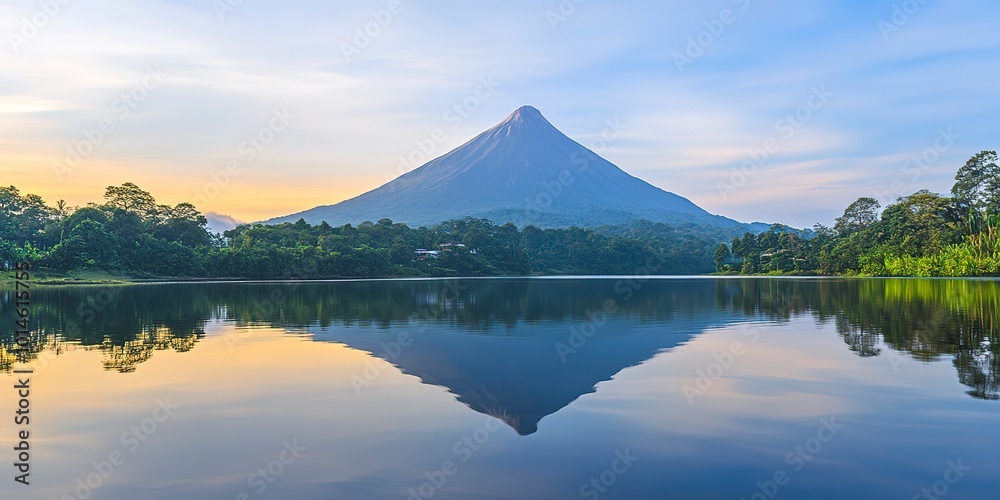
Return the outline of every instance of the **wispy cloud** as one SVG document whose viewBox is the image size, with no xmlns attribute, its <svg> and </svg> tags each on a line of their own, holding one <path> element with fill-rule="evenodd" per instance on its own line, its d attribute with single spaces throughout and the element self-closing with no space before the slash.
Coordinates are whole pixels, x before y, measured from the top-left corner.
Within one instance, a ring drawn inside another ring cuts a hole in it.
<svg viewBox="0 0 1000 500">
<path fill-rule="evenodd" d="M 442 113 L 469 93 L 479 78 L 490 75 L 504 85 L 449 133 L 440 151 L 457 146 L 525 103 L 539 107 L 552 122 L 579 141 L 599 132 L 607 118 L 620 117 L 630 128 L 604 154 L 626 170 L 699 203 L 711 211 L 744 220 L 766 220 L 807 225 L 830 222 L 852 200 L 898 179 L 901 159 L 925 149 L 939 127 L 951 126 L 963 136 L 914 186 L 946 191 L 955 169 L 977 150 L 996 147 L 997 125 L 989 105 L 995 98 L 996 61 L 1000 59 L 1000 41 L 991 35 L 1000 10 L 988 0 L 927 3 L 886 40 L 877 24 L 892 15 L 893 1 L 859 2 L 810 1 L 781 5 L 752 1 L 682 74 L 670 58 L 725 8 L 737 10 L 742 1 L 696 2 L 585 2 L 554 29 L 546 15 L 558 2 L 438 2 L 431 5 L 402 0 L 402 10 L 359 55 L 346 60 L 340 47 L 385 4 L 336 1 L 244 2 L 220 19 L 210 2 L 163 0 L 129 4 L 111 0 L 71 2 L 16 50 L 7 35 L 17 35 L 39 6 L 29 2 L 0 6 L 0 30 L 7 45 L 0 50 L 0 175 L 49 198 L 64 197 L 76 205 L 98 198 L 104 185 L 132 179 L 166 200 L 187 199 L 205 176 L 225 163 L 277 105 L 294 110 L 297 120 L 210 207 L 250 221 L 336 202 L 377 186 L 419 139 L 445 124 Z M 111 113 L 116 97 L 134 87 L 149 65 L 161 65 L 169 77 L 77 170 L 71 187 L 47 173 L 86 128 Z M 743 188 L 723 203 L 714 184 L 774 132 L 775 122 L 800 105 L 814 85 L 826 85 L 835 95 Z"/>
</svg>

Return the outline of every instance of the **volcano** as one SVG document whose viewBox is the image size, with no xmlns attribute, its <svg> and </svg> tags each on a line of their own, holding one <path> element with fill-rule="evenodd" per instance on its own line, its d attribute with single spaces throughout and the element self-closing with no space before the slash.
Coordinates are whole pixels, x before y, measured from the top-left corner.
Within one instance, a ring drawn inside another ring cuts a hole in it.
<svg viewBox="0 0 1000 500">
<path fill-rule="evenodd" d="M 445 221 L 467 217 L 486 218 L 497 224 L 510 222 L 521 227 L 532 225 L 540 227 L 594 227 L 625 224 L 639 220 L 677 224 L 684 223 L 737 228 L 744 225 L 736 221 L 709 213 L 685 198 L 659 188 L 631 175 L 560 132 L 533 107 L 525 106 L 515 111 L 503 121 L 459 147 L 369 192 L 334 205 L 324 206 L 264 222 L 270 224 L 296 221 L 301 218 L 312 225 L 324 221 L 335 226 L 388 219 L 415 227 L 432 225 Z"/>
</svg>

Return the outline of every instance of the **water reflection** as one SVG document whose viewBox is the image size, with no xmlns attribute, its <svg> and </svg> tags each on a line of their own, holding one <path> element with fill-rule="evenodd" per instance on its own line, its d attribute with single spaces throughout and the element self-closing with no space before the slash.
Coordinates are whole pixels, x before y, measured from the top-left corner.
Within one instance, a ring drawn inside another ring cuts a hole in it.
<svg viewBox="0 0 1000 500">
<path fill-rule="evenodd" d="M 475 411 L 500 417 L 521 434 L 534 433 L 537 423 L 627 367 L 642 363 L 664 349 L 670 349 L 713 326 L 763 319 L 778 322 L 809 315 L 822 324 L 833 322 L 850 350 L 862 357 L 905 355 L 924 362 L 950 357 L 969 396 L 980 399 L 999 399 L 996 311 L 1000 309 L 998 282 L 981 280 L 836 279 L 554 280 L 440 280 L 275 284 L 179 284 L 108 287 L 53 287 L 36 290 L 33 301 L 34 352 L 21 354 L 27 358 L 49 361 L 69 348 L 101 351 L 105 369 L 128 373 L 163 349 L 182 352 L 196 348 L 208 322 L 220 320 L 247 329 L 267 327 L 310 333 L 316 341 L 338 342 L 369 352 L 428 383 L 445 387 Z M 9 371 L 15 358 L 13 332 L 8 321 L 0 325 L 0 368 Z M 396 349 L 403 331 L 412 337 L 411 345 Z M 10 293 L 0 296 L 0 310 L 12 307 Z"/>
<path fill-rule="evenodd" d="M 1000 309 L 1000 283 L 990 280 L 851 279 L 847 280 L 744 280 L 718 283 L 728 291 L 723 296 L 733 294 L 734 303 L 742 304 L 744 312 L 759 312 L 778 320 L 799 314 L 811 314 L 821 323 L 833 321 L 851 351 L 862 357 L 902 354 L 920 361 L 934 361 L 951 356 L 960 381 L 971 389 L 967 393 L 974 398 L 996 400 L 1000 397 L 998 370 L 1000 363 L 1000 346 L 998 342 L 997 313 Z M 894 352 L 885 353 L 886 347 Z"/>
</svg>

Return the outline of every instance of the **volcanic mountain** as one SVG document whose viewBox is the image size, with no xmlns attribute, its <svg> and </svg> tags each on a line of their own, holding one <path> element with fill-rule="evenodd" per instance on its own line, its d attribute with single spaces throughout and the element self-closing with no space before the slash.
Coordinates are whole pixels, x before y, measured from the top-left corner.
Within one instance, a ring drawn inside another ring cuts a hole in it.
<svg viewBox="0 0 1000 500">
<path fill-rule="evenodd" d="M 465 144 L 376 189 L 334 205 L 317 207 L 303 212 L 266 221 L 270 224 L 295 221 L 301 218 L 312 225 L 323 221 L 336 226 L 386 218 L 416 227 L 469 216 L 490 219 L 497 224 L 512 222 L 519 226 L 557 227 L 618 225 L 642 219 L 658 222 L 695 224 L 736 228 L 742 226 L 739 222 L 709 213 L 685 198 L 659 188 L 629 174 L 565 135 L 548 122 L 536 108 L 526 106 L 518 109 L 503 121 Z"/>
</svg>

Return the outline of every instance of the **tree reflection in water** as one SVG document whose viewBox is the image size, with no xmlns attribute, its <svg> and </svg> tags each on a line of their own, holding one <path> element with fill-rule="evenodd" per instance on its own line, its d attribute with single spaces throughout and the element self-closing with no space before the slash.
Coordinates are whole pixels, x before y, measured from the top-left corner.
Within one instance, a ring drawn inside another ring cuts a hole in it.
<svg viewBox="0 0 1000 500">
<path fill-rule="evenodd" d="M 378 281 L 294 284 L 244 283 L 137 285 L 117 287 L 41 287 L 34 292 L 32 303 L 33 352 L 21 354 L 28 359 L 51 359 L 69 349 L 101 350 L 105 369 L 130 373 L 160 350 L 189 351 L 204 337 L 206 323 L 222 320 L 246 327 L 263 326 L 297 329 L 316 327 L 370 325 L 383 330 L 415 320 L 456 326 L 485 335 L 504 334 L 526 324 L 587 321 L 587 314 L 609 299 L 621 307 L 617 313 L 651 323 L 687 315 L 708 315 L 723 323 L 759 318 L 782 322 L 809 314 L 820 324 L 833 323 L 849 349 L 863 358 L 887 355 L 887 348 L 924 362 L 951 357 L 961 383 L 969 387 L 968 395 L 981 399 L 999 399 L 997 313 L 1000 309 L 1000 283 L 988 280 L 882 279 L 764 279 L 668 280 L 646 282 L 626 300 L 615 280 L 560 280 Z M 10 371 L 15 360 L 13 323 L 0 323 L 0 369 Z M 6 317 L 13 306 L 10 292 L 0 293 L 0 309 Z"/>
</svg>

